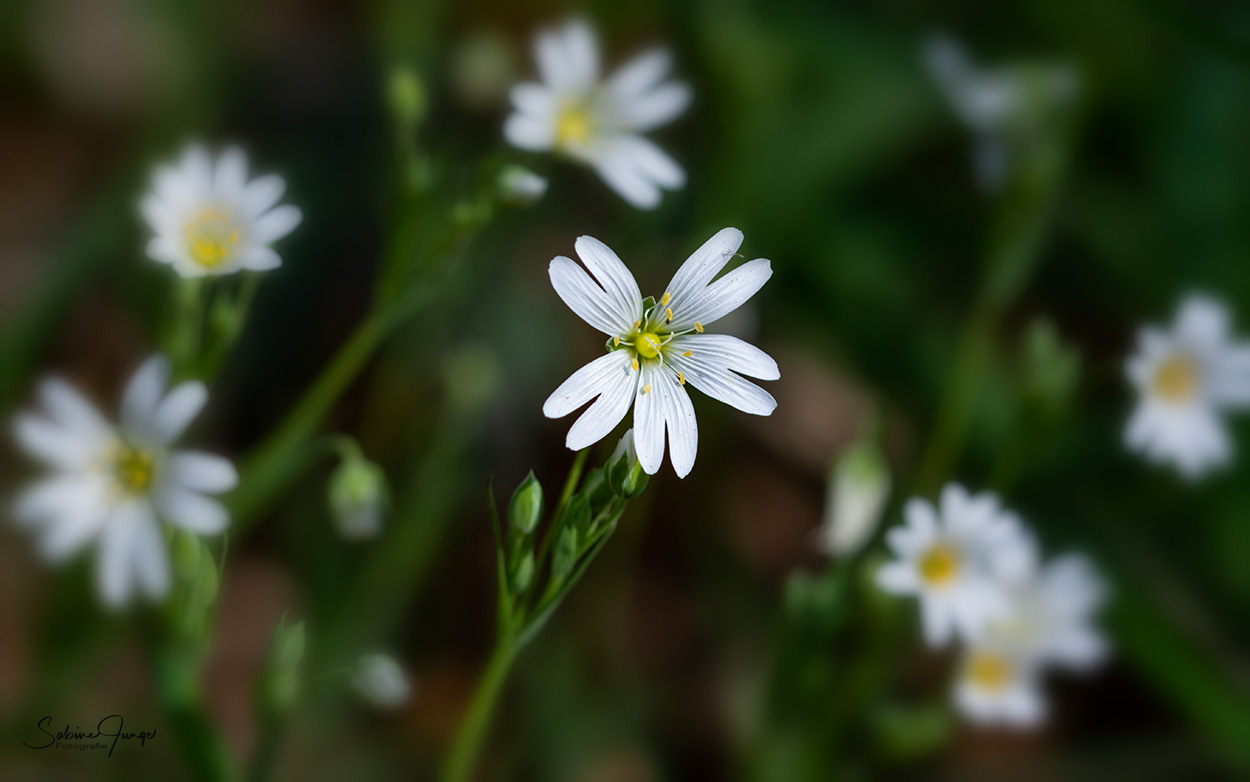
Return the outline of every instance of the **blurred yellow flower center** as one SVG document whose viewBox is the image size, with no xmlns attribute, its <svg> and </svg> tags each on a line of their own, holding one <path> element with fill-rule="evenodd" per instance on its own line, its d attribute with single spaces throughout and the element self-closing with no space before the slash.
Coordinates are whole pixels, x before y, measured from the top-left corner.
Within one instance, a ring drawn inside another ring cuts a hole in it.
<svg viewBox="0 0 1250 782">
<path fill-rule="evenodd" d="M 959 570 L 959 558 L 956 552 L 946 545 L 938 544 L 928 549 L 919 559 L 919 570 L 924 579 L 932 585 L 942 585 L 952 580 Z"/>
<path fill-rule="evenodd" d="M 656 334 L 648 332 L 644 332 L 637 335 L 634 345 L 636 350 L 639 355 L 645 358 L 654 358 L 659 355 L 663 342 L 660 336 Z"/>
<path fill-rule="evenodd" d="M 592 122 L 589 111 L 583 106 L 579 104 L 567 104 L 560 112 L 557 120 L 556 133 L 556 143 L 559 148 L 567 148 L 571 146 L 584 146 L 589 142 L 592 134 Z"/>
<path fill-rule="evenodd" d="M 1194 362 L 1184 355 L 1176 354 L 1167 358 L 1158 366 L 1153 379 L 1153 389 L 1156 395 L 1169 402 L 1184 402 L 1194 395 L 1198 382 L 1198 375 Z"/>
<path fill-rule="evenodd" d="M 980 689 L 994 691 L 1002 690 L 1010 681 L 1011 668 L 1008 662 L 1002 656 L 988 653 L 974 653 L 967 664 L 967 677 L 973 685 Z"/>
<path fill-rule="evenodd" d="M 109 455 L 108 460 L 114 477 L 117 483 L 124 492 L 130 494 L 144 493 L 151 485 L 154 473 L 154 461 L 151 455 L 125 444 L 118 444 Z"/>
<path fill-rule="evenodd" d="M 239 231 L 229 220 L 226 211 L 202 210 L 196 218 L 187 224 L 185 231 L 189 254 L 196 263 L 207 269 L 213 269 L 225 262 L 232 252 L 239 239 Z"/>
</svg>

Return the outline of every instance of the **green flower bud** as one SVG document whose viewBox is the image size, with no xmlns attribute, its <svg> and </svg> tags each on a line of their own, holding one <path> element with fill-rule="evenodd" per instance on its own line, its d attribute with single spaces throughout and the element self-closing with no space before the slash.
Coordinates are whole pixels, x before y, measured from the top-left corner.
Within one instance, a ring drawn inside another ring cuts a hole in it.
<svg viewBox="0 0 1250 782">
<path fill-rule="evenodd" d="M 328 487 L 328 500 L 334 525 L 340 535 L 347 540 L 363 540 L 377 537 L 381 531 L 388 494 L 384 472 L 379 466 L 349 451 L 331 476 Z"/>
<path fill-rule="evenodd" d="M 578 531 L 573 525 L 565 524 L 562 529 L 556 543 L 552 558 L 552 580 L 560 583 L 572 570 L 577 560 L 579 553 L 579 536 Z"/>
<path fill-rule="evenodd" d="M 285 613 L 278 623 L 270 649 L 262 685 L 262 698 L 265 708 L 275 714 L 285 713 L 294 704 L 299 693 L 298 669 L 305 650 L 305 628 L 303 620 L 287 626 Z"/>
<path fill-rule="evenodd" d="M 543 510 L 543 494 L 541 486 L 531 470 L 527 476 L 516 489 L 509 503 L 508 516 L 512 530 L 519 535 L 528 535 L 533 532 L 541 518 Z"/>
<path fill-rule="evenodd" d="M 626 499 L 632 499 L 640 495 L 645 490 L 650 478 L 643 470 L 636 456 L 631 428 L 622 437 L 608 463 L 607 472 L 608 480 L 613 490 Z"/>
<path fill-rule="evenodd" d="M 515 560 L 510 577 L 510 584 L 513 594 L 522 594 L 527 591 L 533 581 L 535 573 L 535 560 L 532 548 L 525 551 L 520 557 Z"/>
<path fill-rule="evenodd" d="M 611 502 L 616 499 L 616 494 L 609 484 L 603 468 L 595 468 L 589 472 L 583 482 L 579 495 L 585 498 L 589 504 L 592 515 L 606 509 Z"/>
<path fill-rule="evenodd" d="M 574 530 L 583 538 L 589 534 L 592 518 L 592 514 L 590 506 L 586 499 L 580 495 L 576 495 L 570 501 L 565 511 L 563 526 Z"/>
</svg>

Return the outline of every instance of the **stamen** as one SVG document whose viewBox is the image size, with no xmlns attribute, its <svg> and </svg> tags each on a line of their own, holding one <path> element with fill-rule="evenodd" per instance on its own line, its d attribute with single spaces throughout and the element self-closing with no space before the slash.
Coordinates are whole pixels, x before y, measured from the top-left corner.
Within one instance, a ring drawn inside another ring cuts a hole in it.
<svg viewBox="0 0 1250 782">
<path fill-rule="evenodd" d="M 691 350 L 687 350 L 682 354 L 684 357 L 688 357 L 692 356 L 692 352 Z"/>
<path fill-rule="evenodd" d="M 645 384 L 642 390 L 642 394 L 646 394 L 650 392 L 652 387 L 650 384 Z"/>
<path fill-rule="evenodd" d="M 686 381 L 685 381 L 683 372 L 679 370 L 678 373 L 678 378 L 680 383 L 684 386 Z"/>
<path fill-rule="evenodd" d="M 695 325 L 695 330 L 699 333 L 703 333 L 704 331 L 703 325 L 699 322 L 697 322 L 693 325 Z"/>
<path fill-rule="evenodd" d="M 638 330 L 642 324 L 642 320 L 638 320 L 633 324 L 633 328 L 634 330 Z"/>
<path fill-rule="evenodd" d="M 665 310 L 667 321 L 670 322 L 673 320 L 673 313 L 671 308 L 666 308 Z"/>
<path fill-rule="evenodd" d="M 634 371 L 639 371 L 639 363 L 636 357 L 631 360 L 631 366 Z"/>
<path fill-rule="evenodd" d="M 621 343 L 621 340 L 617 337 L 613 337 L 612 339 L 614 346 L 619 347 Z"/>
<path fill-rule="evenodd" d="M 666 307 L 671 299 L 671 292 L 665 292 L 661 298 L 659 304 Z"/>
</svg>

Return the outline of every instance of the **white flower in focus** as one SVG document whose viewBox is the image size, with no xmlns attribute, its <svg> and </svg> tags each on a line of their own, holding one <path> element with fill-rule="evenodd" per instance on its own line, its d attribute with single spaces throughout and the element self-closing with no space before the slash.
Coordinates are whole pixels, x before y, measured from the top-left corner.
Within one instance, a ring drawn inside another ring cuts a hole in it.
<svg viewBox="0 0 1250 782">
<path fill-rule="evenodd" d="M 672 65 L 669 53 L 655 49 L 636 58 L 600 82 L 600 55 L 594 33 L 586 22 L 573 20 L 560 29 L 541 32 L 536 39 L 535 52 L 542 83 L 528 82 L 515 85 L 509 93 L 515 110 L 507 119 L 503 130 L 507 141 L 518 148 L 539 152 L 557 152 L 593 168 L 606 184 L 632 205 L 645 210 L 657 207 L 661 199 L 661 189 L 675 190 L 685 186 L 685 172 L 673 159 L 641 134 L 666 124 L 684 112 L 691 100 L 691 89 L 684 83 L 665 80 Z"/>
<path fill-rule="evenodd" d="M 761 350 L 732 336 L 704 334 L 705 327 L 742 305 L 772 276 L 770 261 L 757 258 L 712 281 L 740 246 L 744 236 L 735 228 L 725 228 L 705 243 L 680 267 L 658 301 L 648 307 L 632 274 L 610 248 L 590 236 L 581 236 L 574 249 L 592 275 L 568 257 L 555 257 L 548 268 L 552 284 L 561 299 L 583 320 L 608 336 L 608 353 L 578 370 L 548 397 L 542 410 L 548 418 L 561 418 L 596 399 L 569 430 L 565 444 L 574 451 L 588 447 L 610 433 L 634 405 L 633 440 L 639 462 L 647 474 L 656 474 L 664 458 L 666 430 L 672 463 L 679 478 L 690 473 L 697 451 L 697 427 L 693 406 L 685 387 L 687 382 L 709 396 L 750 414 L 770 415 L 777 405 L 772 396 L 742 376 L 774 381 L 780 377 L 776 362 Z"/>
<path fill-rule="evenodd" d="M 990 621 L 1004 617 L 1009 609 L 1005 580 L 1017 575 L 1025 566 L 1031 542 L 1018 516 L 1001 508 L 997 496 L 988 492 L 972 496 L 960 485 L 951 483 L 944 487 L 940 500 L 940 513 L 928 502 L 918 498 L 910 499 L 904 509 L 905 524 L 889 529 L 886 540 L 898 559 L 881 567 L 877 574 L 878 587 L 890 593 L 919 596 L 926 642 L 934 647 L 945 645 L 956 631 L 965 641 L 979 636 Z"/>
<path fill-rule="evenodd" d="M 394 709 L 407 701 L 410 695 L 410 686 L 408 680 L 399 664 L 391 657 L 378 653 L 371 653 L 361 657 L 353 667 L 351 677 L 352 686 L 365 701 L 379 708 Z"/>
<path fill-rule="evenodd" d="M 1077 554 L 1057 558 L 1039 570 L 1035 555 L 1026 556 L 1024 568 L 1009 590 L 1010 609 L 1005 617 L 990 622 L 964 655 L 955 689 L 955 702 L 963 713 L 977 723 L 1001 723 L 1027 728 L 1040 722 L 1046 716 L 1046 706 L 1041 678 L 1048 667 L 1087 672 L 1106 657 L 1107 643 L 1092 619 L 1105 600 L 1105 589 L 1089 560 Z"/>
<path fill-rule="evenodd" d="M 891 478 L 884 456 L 872 440 L 862 440 L 853 445 L 837 458 L 830 473 L 824 517 L 818 533 L 818 545 L 823 552 L 831 556 L 850 554 L 860 549 L 875 531 L 890 492 Z"/>
<path fill-rule="evenodd" d="M 1127 375 L 1141 396 L 1125 430 L 1126 445 L 1153 462 L 1172 465 L 1187 478 L 1197 478 L 1231 460 L 1232 446 L 1220 413 L 1230 409 L 1243 408 L 1250 404 L 1250 343 L 1231 339 L 1228 311 L 1220 302 L 1192 294 L 1182 302 L 1170 331 L 1149 327 L 1139 331 L 1138 352 L 1127 361 Z"/>
<path fill-rule="evenodd" d="M 159 355 L 141 365 L 123 394 L 120 426 L 109 422 L 87 401 L 64 382 L 49 378 L 41 384 L 38 394 L 46 415 L 20 414 L 14 429 L 20 446 L 55 472 L 18 496 L 14 513 L 16 520 L 36 534 L 38 551 L 48 561 L 63 561 L 94 542 L 97 550 L 96 572 L 99 595 L 108 606 L 117 607 L 127 603 L 136 591 L 154 599 L 165 595 L 170 585 L 170 565 L 161 520 L 194 534 L 211 535 L 225 531 L 230 518 L 223 504 L 205 495 L 230 491 L 238 481 L 233 465 L 224 458 L 200 452 L 171 450 L 171 444 L 182 434 L 208 400 L 202 383 L 185 382 L 167 393 L 169 362 Z"/>
<path fill-rule="evenodd" d="M 1068 66 L 1060 65 L 983 68 L 976 65 L 959 42 L 945 35 L 934 35 L 925 42 L 922 52 L 926 67 L 956 114 L 974 135 L 974 168 L 979 184 L 987 190 L 997 190 L 1003 185 L 1020 145 L 1029 143 L 1042 129 L 1054 109 L 1071 101 L 1077 92 L 1078 81 L 1076 72 Z"/>
<path fill-rule="evenodd" d="M 154 172 L 151 191 L 140 201 L 141 212 L 154 234 L 146 249 L 150 259 L 171 265 L 183 278 L 230 274 L 242 269 L 260 271 L 278 268 L 282 259 L 269 245 L 290 233 L 303 219 L 299 209 L 290 205 L 276 206 L 286 187 L 283 178 L 273 173 L 248 181 L 246 155 L 237 147 L 229 147 L 214 160 L 208 151 L 199 145 L 188 145 L 177 164 L 158 167 Z"/>
</svg>

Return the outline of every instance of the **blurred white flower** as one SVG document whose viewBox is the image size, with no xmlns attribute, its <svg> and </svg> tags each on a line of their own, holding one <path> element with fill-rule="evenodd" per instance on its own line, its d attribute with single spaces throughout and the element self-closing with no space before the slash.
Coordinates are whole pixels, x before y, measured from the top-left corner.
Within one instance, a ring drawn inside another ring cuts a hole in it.
<svg viewBox="0 0 1250 782">
<path fill-rule="evenodd" d="M 1010 608 L 1005 582 L 1025 570 L 1030 550 L 1029 536 L 1018 516 L 1000 507 L 997 495 L 987 492 L 972 496 L 961 486 L 953 483 L 945 485 L 940 497 L 940 513 L 927 501 L 913 497 L 904 508 L 905 524 L 894 527 L 887 534 L 887 543 L 898 559 L 881 567 L 877 574 L 878 586 L 889 593 L 919 596 L 926 642 L 935 647 L 947 643 L 956 631 L 965 640 L 978 638 L 991 620 L 1003 618 Z"/>
<path fill-rule="evenodd" d="M 530 205 L 542 198 L 548 187 L 547 179 L 522 166 L 508 165 L 501 170 L 498 183 L 501 198 L 506 202 L 522 205 Z"/>
<path fill-rule="evenodd" d="M 818 533 L 818 545 L 824 553 L 833 556 L 855 553 L 864 545 L 876 529 L 890 491 L 891 477 L 883 455 L 874 442 L 865 439 L 854 444 L 837 458 L 830 472 L 824 517 Z"/>
<path fill-rule="evenodd" d="M 955 688 L 955 702 L 962 712 L 974 722 L 1001 723 L 1023 727 L 1033 726 L 1046 717 L 1046 705 L 1042 685 L 1043 673 L 1050 667 L 1086 672 L 1106 658 L 1107 644 L 1093 617 L 1105 601 L 1105 588 L 1089 560 L 1074 553 L 1052 560 L 1045 568 L 1038 568 L 1036 555 L 1030 555 L 1009 590 L 1010 609 L 1006 616 L 988 623 L 983 634 L 976 639 L 965 653 Z"/>
<path fill-rule="evenodd" d="M 238 479 L 230 461 L 207 453 L 171 450 L 170 446 L 185 430 L 207 402 L 207 392 L 200 382 L 186 382 L 166 393 L 170 366 L 162 355 L 143 363 L 123 394 L 120 425 L 112 425 L 89 402 L 61 380 L 47 379 L 38 390 L 46 416 L 27 412 L 18 416 L 14 431 L 20 446 L 55 472 L 18 496 L 14 512 L 16 520 L 36 534 L 39 553 L 49 561 L 63 561 L 93 542 L 97 544 L 96 582 L 101 600 L 113 608 L 127 603 L 137 590 L 155 599 L 167 593 L 170 582 L 169 558 L 160 520 L 199 535 L 219 534 L 228 527 L 229 515 L 223 504 L 204 495 L 231 491 Z"/>
<path fill-rule="evenodd" d="M 934 35 L 925 41 L 922 52 L 926 67 L 956 114 L 974 135 L 974 168 L 979 184 L 989 191 L 998 190 L 1004 183 L 1021 144 L 1027 144 L 1040 132 L 1055 108 L 1071 102 L 1079 88 L 1076 71 L 1065 65 L 1020 66 L 997 68 L 983 68 L 975 65 L 959 42 L 945 35 Z"/>
<path fill-rule="evenodd" d="M 399 664 L 391 657 L 378 653 L 362 655 L 353 667 L 351 677 L 352 685 L 356 692 L 367 702 L 379 708 L 388 709 L 396 708 L 406 702 L 410 695 L 410 686 L 408 680 Z"/>
<path fill-rule="evenodd" d="M 381 532 L 385 507 L 388 495 L 385 474 L 377 464 L 368 461 L 356 451 L 342 461 L 331 476 L 328 486 L 328 497 L 332 520 L 337 531 L 344 538 L 350 540 L 364 540 L 376 538 Z"/>
<path fill-rule="evenodd" d="M 741 245 L 743 234 L 735 228 L 725 228 L 705 243 L 678 269 L 659 301 L 647 306 L 631 273 L 610 248 L 590 236 L 581 236 L 574 248 L 595 279 L 571 259 L 561 256 L 552 260 L 548 271 L 557 294 L 584 321 L 609 336 L 608 353 L 578 370 L 548 397 L 542 410 L 548 418 L 560 418 L 598 398 L 572 426 L 565 441 L 572 451 L 586 448 L 609 434 L 634 404 L 634 446 L 645 473 L 656 474 L 663 460 L 666 428 L 673 467 L 680 478 L 690 473 L 697 451 L 697 428 L 694 410 L 685 386 L 687 382 L 709 396 L 750 414 L 770 415 L 777 405 L 772 396 L 741 376 L 772 380 L 781 377 L 776 362 L 761 350 L 732 336 L 704 334 L 705 327 L 738 307 L 762 287 L 772 274 L 769 260 L 755 259 L 711 282 Z"/>
<path fill-rule="evenodd" d="M 1230 332 L 1229 314 L 1220 301 L 1192 294 L 1182 301 L 1170 331 L 1147 326 L 1139 332 L 1138 352 L 1127 361 L 1127 375 L 1141 396 L 1125 430 L 1126 445 L 1153 462 L 1171 465 L 1187 478 L 1196 478 L 1230 461 L 1233 448 L 1220 413 L 1250 405 L 1250 342 L 1234 341 Z"/>
<path fill-rule="evenodd" d="M 247 181 L 247 157 L 238 147 L 229 147 L 214 160 L 207 150 L 195 143 L 186 148 L 177 164 L 160 166 L 154 171 L 151 191 L 139 202 L 142 213 L 154 235 L 146 249 L 150 259 L 171 265 L 183 278 L 230 274 L 243 269 L 259 271 L 280 267 L 281 258 L 269 245 L 290 233 L 303 219 L 299 208 L 289 205 L 276 206 L 286 187 L 282 177 L 272 174 Z"/>
<path fill-rule="evenodd" d="M 679 164 L 641 134 L 669 123 L 687 109 L 692 96 L 688 84 L 665 80 L 671 67 L 671 57 L 665 50 L 654 50 L 635 58 L 601 83 L 599 47 L 592 29 L 583 21 L 572 21 L 560 28 L 539 33 L 534 47 L 542 83 L 526 82 L 513 86 L 510 95 L 515 111 L 507 119 L 503 131 L 508 142 L 521 149 L 540 152 L 555 151 L 593 168 L 609 187 L 638 209 L 653 209 L 661 202 L 661 188 L 675 190 L 685 186 L 685 173 Z"/>
</svg>

